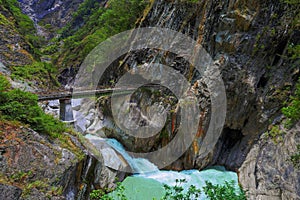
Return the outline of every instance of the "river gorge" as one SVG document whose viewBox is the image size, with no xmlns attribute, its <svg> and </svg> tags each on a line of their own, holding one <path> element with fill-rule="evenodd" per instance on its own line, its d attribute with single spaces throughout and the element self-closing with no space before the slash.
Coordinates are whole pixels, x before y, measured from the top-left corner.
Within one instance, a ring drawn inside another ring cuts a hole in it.
<svg viewBox="0 0 300 200">
<path fill-rule="evenodd" d="M 127 199 L 131 200 L 156 199 L 207 199 L 300 200 L 300 76 L 299 59 L 300 33 L 299 28 L 300 0 L 79 0 L 0 0 L 0 200 L 62 200 Z M 54 101 L 55 94 L 65 94 Z"/>
</svg>

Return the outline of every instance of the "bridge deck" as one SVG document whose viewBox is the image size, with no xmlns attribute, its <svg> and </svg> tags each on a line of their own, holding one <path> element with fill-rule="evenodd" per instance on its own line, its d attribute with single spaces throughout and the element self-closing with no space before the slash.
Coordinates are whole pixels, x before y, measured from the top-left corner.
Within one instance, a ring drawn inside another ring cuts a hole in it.
<svg viewBox="0 0 300 200">
<path fill-rule="evenodd" d="M 88 90 L 74 90 L 73 92 L 69 91 L 64 91 L 55 93 L 43 94 L 39 94 L 38 97 L 38 101 L 56 100 L 59 99 L 72 99 L 70 98 L 76 99 L 80 98 L 98 96 L 102 96 L 114 93 L 114 94 L 119 95 L 129 94 L 130 93 L 136 90 L 136 88 L 131 88 L 129 85 L 129 87 L 125 89 L 123 88 L 108 88 L 104 89 Z M 141 87 L 148 88 L 154 88 L 158 89 L 162 87 L 161 86 L 156 84 L 146 84 Z"/>
<path fill-rule="evenodd" d="M 109 88 L 109 89 L 90 90 L 83 91 L 79 91 L 69 92 L 71 91 L 53 93 L 45 94 L 38 95 L 38 101 L 43 101 L 61 99 L 71 99 L 71 98 L 75 99 L 87 97 L 100 96 L 114 93 L 119 94 L 127 94 L 133 91 L 133 89 L 128 89 L 124 90 L 118 89 L 114 89 Z"/>
</svg>

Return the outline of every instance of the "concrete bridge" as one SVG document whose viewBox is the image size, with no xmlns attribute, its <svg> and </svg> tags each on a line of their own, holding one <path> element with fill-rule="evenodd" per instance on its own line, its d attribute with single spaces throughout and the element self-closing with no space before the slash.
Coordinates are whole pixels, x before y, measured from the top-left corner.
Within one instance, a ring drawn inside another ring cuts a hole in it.
<svg viewBox="0 0 300 200">
<path fill-rule="evenodd" d="M 136 90 L 132 88 L 126 88 L 125 90 L 120 88 L 108 88 L 106 89 L 89 90 L 73 91 L 66 91 L 51 93 L 39 94 L 38 97 L 38 101 L 42 101 L 59 100 L 60 104 L 60 115 L 59 117 L 61 121 L 68 122 L 72 122 L 74 121 L 71 102 L 71 99 L 76 99 L 90 97 L 94 97 L 94 96 L 98 97 L 112 94 L 113 93 L 116 95 L 126 95 Z M 145 85 L 145 87 L 151 87 L 157 87 L 157 85 Z"/>
<path fill-rule="evenodd" d="M 60 110 L 59 117 L 61 121 L 66 122 L 72 122 L 74 121 L 71 102 L 71 99 L 76 99 L 89 97 L 98 96 L 96 97 L 102 96 L 109 95 L 113 93 L 117 95 L 122 95 L 127 94 L 135 90 L 133 89 L 127 88 L 126 90 L 122 89 L 114 88 L 109 88 L 105 89 L 89 90 L 76 91 L 72 92 L 70 91 L 66 91 L 51 93 L 39 94 L 38 97 L 38 101 L 42 101 L 59 100 L 60 104 Z"/>
</svg>

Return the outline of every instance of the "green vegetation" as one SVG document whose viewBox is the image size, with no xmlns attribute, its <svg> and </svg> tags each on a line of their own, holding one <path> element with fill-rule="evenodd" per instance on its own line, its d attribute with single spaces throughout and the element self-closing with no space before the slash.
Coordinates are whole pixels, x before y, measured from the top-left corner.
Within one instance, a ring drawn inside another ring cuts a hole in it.
<svg viewBox="0 0 300 200">
<path fill-rule="evenodd" d="M 271 125 L 269 128 L 268 132 L 267 133 L 268 138 L 271 138 L 274 143 L 274 144 L 278 144 L 278 143 L 283 141 L 283 136 L 284 138 L 285 133 L 281 128 L 279 125 Z"/>
<path fill-rule="evenodd" d="M 69 135 L 64 133 L 66 132 L 70 133 L 78 137 L 80 141 L 84 141 L 78 134 L 64 124 L 64 123 L 50 115 L 44 113 L 44 112 L 38 104 L 38 99 L 37 95 L 17 89 L 12 89 L 8 81 L 4 76 L 0 74 L 0 122 L 13 122 L 20 123 L 24 125 L 29 125 L 31 129 L 32 129 L 39 133 L 49 135 L 53 139 L 59 139 L 56 141 L 60 142 L 61 147 L 65 148 L 69 150 L 74 153 L 79 160 L 83 159 L 84 155 L 81 149 L 76 146 L 72 141 Z M 16 178 L 23 178 L 22 172 L 21 174 L 16 174 Z"/>
<path fill-rule="evenodd" d="M 165 191 L 166 191 L 165 195 L 160 199 L 163 200 L 186 200 L 195 199 L 201 196 L 201 190 L 192 185 L 190 186 L 187 192 L 184 192 L 184 190 L 181 184 L 186 182 L 186 180 L 182 179 L 178 180 L 177 178 L 176 180 L 176 185 L 172 187 L 168 186 L 169 185 L 164 185 Z"/>
<path fill-rule="evenodd" d="M 300 0 L 283 0 L 283 2 L 288 4 L 295 5 L 300 4 Z"/>
<path fill-rule="evenodd" d="M 212 200 L 246 200 L 246 195 L 244 191 L 241 188 L 237 191 L 235 187 L 234 186 L 234 182 L 225 182 L 225 185 L 213 185 L 212 183 L 208 182 L 206 182 L 206 186 L 203 188 L 204 192 L 209 199 Z"/>
<path fill-rule="evenodd" d="M 36 180 L 36 181 L 26 184 L 26 186 L 24 188 L 22 192 L 22 197 L 26 197 L 31 194 L 32 189 L 36 189 L 40 191 L 41 192 L 46 192 L 49 186 L 46 182 L 47 181 Z"/>
<path fill-rule="evenodd" d="M 206 182 L 206 186 L 203 187 L 203 191 L 209 200 L 246 200 L 246 195 L 242 188 L 238 189 L 234 187 L 234 182 L 225 182 L 225 185 L 214 185 L 210 182 Z M 181 180 L 176 179 L 176 185 L 172 186 L 164 185 L 165 191 L 166 191 L 165 195 L 160 200 L 186 200 L 197 199 L 201 194 L 201 190 L 192 185 L 189 188 L 186 193 L 181 185 L 187 181 L 183 179 Z M 103 190 L 93 190 L 90 194 L 90 198 L 93 200 L 115 200 L 108 193 L 112 190 L 105 189 Z M 127 198 L 124 194 L 125 189 L 120 182 L 119 184 L 118 182 L 116 190 L 115 190 L 117 194 L 118 200 L 127 200 Z"/>
<path fill-rule="evenodd" d="M 294 96 L 290 97 L 291 101 L 286 107 L 282 108 L 283 115 L 284 114 L 287 118 L 286 126 L 291 127 L 300 120 L 300 78 L 296 86 L 296 90 Z M 300 168 L 300 145 L 297 145 L 297 152 L 294 154 L 290 156 L 290 160 L 295 168 Z"/>
<path fill-rule="evenodd" d="M 43 62 L 35 62 L 30 65 L 22 66 L 16 66 L 11 68 L 12 72 L 12 73 L 11 77 L 14 79 L 18 79 L 19 80 L 35 82 L 39 87 L 42 87 L 47 86 L 47 88 L 51 88 L 53 86 L 59 86 L 59 84 L 54 75 L 58 72 L 56 68 L 51 64 Z"/>
<path fill-rule="evenodd" d="M 98 199 L 105 200 L 116 200 L 114 199 L 107 194 L 111 192 L 114 190 L 107 188 L 104 189 L 94 190 L 90 193 L 90 196 L 91 200 L 100 200 Z M 116 190 L 115 188 L 114 192 L 115 190 L 117 197 L 118 195 L 118 200 L 127 200 L 127 199 L 124 193 L 125 189 L 119 181 L 117 184 Z"/>
<path fill-rule="evenodd" d="M 37 59 L 39 59 L 40 55 L 41 55 L 39 49 L 42 45 L 44 43 L 44 39 L 36 35 L 36 30 L 33 22 L 27 15 L 23 14 L 20 8 L 19 9 L 19 4 L 17 0 L 0 0 L 0 10 L 2 14 L 7 12 L 7 16 L 1 15 L 0 17 L 1 21 L 0 23 L 2 24 L 9 25 L 9 26 L 13 25 L 14 29 L 22 35 L 23 35 L 30 47 L 29 52 Z"/>
<path fill-rule="evenodd" d="M 0 93 L 1 91 L 0 95 L 3 91 L 4 92 L 10 89 L 11 86 L 9 81 L 5 78 L 6 77 L 0 74 Z"/>
<path fill-rule="evenodd" d="M 98 0 L 85 0 L 79 7 L 75 13 L 73 14 L 73 18 L 71 22 L 65 27 L 61 30 L 60 31 L 62 35 L 62 38 L 66 38 L 76 33 L 76 31 L 80 28 L 78 24 L 83 24 L 80 26 L 84 26 L 88 21 L 90 16 L 94 13 L 99 9 L 99 4 Z M 83 31 L 85 30 L 80 30 Z"/>
<path fill-rule="evenodd" d="M 16 26 L 19 32 L 24 35 L 35 34 L 36 31 L 32 20 L 26 15 L 22 13 L 21 9 L 19 8 L 18 1 L 16 0 L 0 0 L 0 5 L 2 10 L 6 10 L 14 17 Z"/>
<path fill-rule="evenodd" d="M 66 127 L 63 123 L 51 116 L 44 113 L 42 109 L 38 105 L 37 96 L 28 92 L 25 92 L 18 89 L 10 89 L 10 85 L 4 76 L 0 75 L 0 91 L 1 89 L 0 98 L 0 114 L 2 119 L 10 121 L 18 121 L 29 125 L 34 130 L 40 133 L 48 134 L 51 136 L 55 136 L 66 131 Z"/>
<path fill-rule="evenodd" d="M 62 64 L 68 66 L 71 62 L 79 65 L 92 49 L 111 36 L 130 29 L 134 27 L 135 23 L 143 11 L 146 5 L 146 2 L 142 0 L 109 0 L 107 8 L 100 8 L 95 5 L 95 1 L 91 0 L 88 0 L 81 6 L 75 14 L 75 21 L 83 21 L 83 26 L 77 30 L 77 27 L 72 28 L 72 24 L 62 30 L 62 38 L 60 39 L 64 41 L 63 51 L 65 54 L 57 56 L 62 57 Z"/>
<path fill-rule="evenodd" d="M 106 194 L 105 190 L 101 190 L 99 189 L 97 190 L 93 190 L 90 194 L 90 196 L 91 200 L 96 200 L 102 198 L 103 198 L 104 194 L 105 196 Z"/>
<path fill-rule="evenodd" d="M 17 172 L 19 173 L 14 173 L 10 178 L 11 180 L 19 182 L 23 182 L 23 180 L 27 178 L 27 177 L 32 175 L 32 171 L 25 172 L 21 171 Z"/>
<path fill-rule="evenodd" d="M 5 25 L 12 26 L 13 25 L 4 15 L 0 14 L 0 25 Z"/>
<path fill-rule="evenodd" d="M 300 58 L 300 47 L 299 43 L 298 45 L 296 45 L 292 43 L 290 45 L 289 43 L 288 50 L 288 55 L 289 59 L 294 60 L 295 60 Z"/>
<path fill-rule="evenodd" d="M 288 118 L 288 124 L 291 125 L 299 120 L 300 120 L 300 78 L 296 86 L 296 90 L 294 96 L 291 97 L 291 101 L 289 105 L 288 106 L 283 108 L 282 111 L 284 115 Z"/>
<path fill-rule="evenodd" d="M 0 0 L 0 24 L 12 31 L 10 34 L 16 34 L 23 38 L 20 41 L 20 46 L 24 47 L 19 51 L 23 54 L 30 58 L 31 62 L 35 60 L 39 61 L 41 56 L 40 48 L 45 44 L 45 39 L 37 35 L 35 27 L 33 22 L 27 15 L 23 14 L 19 6 L 19 2 L 16 0 Z M 23 66 L 15 66 L 11 67 L 12 75 L 12 79 L 19 79 L 23 81 L 32 81 L 36 86 L 41 87 L 50 87 L 59 85 L 54 76 L 57 71 L 54 66 L 50 64 L 39 62 L 33 62 L 32 64 Z"/>
</svg>

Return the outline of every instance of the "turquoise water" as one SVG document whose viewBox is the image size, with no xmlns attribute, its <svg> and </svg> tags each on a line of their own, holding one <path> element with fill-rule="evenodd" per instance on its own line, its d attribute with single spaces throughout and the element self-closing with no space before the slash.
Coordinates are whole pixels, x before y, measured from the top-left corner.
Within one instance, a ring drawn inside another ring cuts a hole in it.
<svg viewBox="0 0 300 200">
<path fill-rule="evenodd" d="M 151 200 L 155 199 L 157 200 L 161 199 L 162 196 L 164 196 L 165 192 L 163 185 L 159 182 L 153 179 L 149 179 L 141 177 L 131 176 L 133 177 L 127 177 L 121 184 L 125 187 L 124 194 L 128 200 Z M 117 192 L 114 192 L 109 195 L 115 199 L 119 199 L 116 193 Z"/>
<path fill-rule="evenodd" d="M 236 173 L 231 171 L 227 171 L 224 167 L 220 166 L 216 166 L 205 169 L 200 171 L 198 170 L 187 170 L 179 172 L 173 171 L 160 170 L 152 163 L 145 159 L 137 158 L 132 158 L 118 141 L 114 139 L 106 139 L 107 144 L 120 153 L 127 161 L 137 174 L 131 176 L 126 178 L 122 183 L 125 189 L 124 193 L 128 200 L 147 200 L 160 199 L 165 193 L 163 185 L 176 186 L 176 179 L 183 179 L 187 182 L 180 184 L 186 191 L 192 185 L 196 186 L 196 187 L 201 189 L 206 185 L 204 181 L 208 181 L 215 185 L 216 184 L 223 185 L 225 181 L 229 182 L 233 181 L 236 183 L 235 186 L 238 190 L 238 177 Z M 203 192 L 198 200 L 207 199 Z M 117 199 L 116 192 L 109 194 Z M 90 136 L 86 136 L 89 140 Z"/>
<path fill-rule="evenodd" d="M 218 184 L 222 185 L 226 182 L 235 181 L 235 183 L 238 183 L 238 178 L 236 173 L 230 171 L 226 171 L 224 167 L 219 166 L 215 166 L 201 171 L 195 170 L 188 170 L 180 172 L 170 171 L 163 171 L 163 170 L 155 172 L 135 175 L 126 178 L 121 184 L 126 188 L 124 193 L 128 199 L 133 200 L 147 200 L 160 199 L 165 193 L 163 186 L 165 184 L 172 186 L 176 186 L 176 179 L 185 179 L 187 182 L 180 185 L 186 190 L 192 185 L 196 186 L 198 188 L 202 189 L 202 187 L 206 185 L 204 181 L 208 181 L 214 184 Z M 204 193 L 202 192 L 199 200 L 207 199 Z M 112 194 L 113 197 L 116 197 L 115 194 Z M 238 184 L 236 184 L 236 188 L 238 188 Z"/>
</svg>

